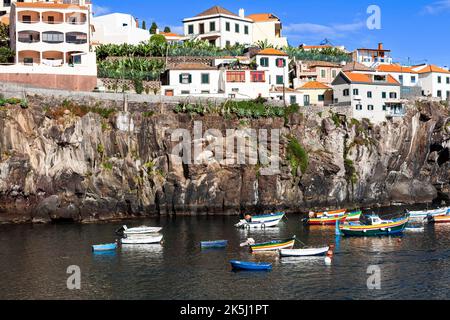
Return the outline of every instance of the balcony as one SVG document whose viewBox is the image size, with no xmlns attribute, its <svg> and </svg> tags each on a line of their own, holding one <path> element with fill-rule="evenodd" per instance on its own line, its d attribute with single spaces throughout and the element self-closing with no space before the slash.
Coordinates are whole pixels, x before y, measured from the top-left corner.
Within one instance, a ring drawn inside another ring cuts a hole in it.
<svg viewBox="0 0 450 320">
<path fill-rule="evenodd" d="M 35 43 L 40 42 L 40 33 L 36 31 L 22 31 L 18 33 L 18 41 L 22 43 Z"/>
</svg>

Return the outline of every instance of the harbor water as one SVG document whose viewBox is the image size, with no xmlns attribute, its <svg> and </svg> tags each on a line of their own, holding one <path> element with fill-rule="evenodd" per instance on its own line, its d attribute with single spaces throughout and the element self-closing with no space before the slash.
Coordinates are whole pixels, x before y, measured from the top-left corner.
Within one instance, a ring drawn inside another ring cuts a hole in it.
<svg viewBox="0 0 450 320">
<path fill-rule="evenodd" d="M 447 275 L 450 268 L 450 225 L 426 225 L 423 232 L 406 232 L 403 236 L 391 237 L 357 238 L 336 237 L 334 227 L 309 227 L 302 224 L 299 215 L 289 215 L 277 227 L 265 230 L 241 230 L 234 227 L 238 217 L 220 216 L 170 217 L 95 224 L 0 225 L 0 299 L 223 299 L 284 299 L 289 300 L 316 299 L 450 299 L 450 279 Z M 277 254 L 252 254 L 247 247 L 239 247 L 241 243 L 252 237 L 258 242 L 287 238 L 297 235 L 297 247 L 303 243 L 309 246 L 337 245 L 330 265 L 326 264 L 323 257 L 301 258 L 279 258 Z M 130 227 L 142 225 L 163 226 L 164 243 L 160 245 L 136 245 L 120 246 L 115 252 L 96 254 L 91 251 L 91 245 L 113 242 L 117 237 L 114 232 L 125 223 Z M 228 261 L 235 260 L 273 262 L 272 272 L 233 272 Z M 70 290 L 67 285 L 69 266 L 79 266 L 81 288 Z M 199 241 L 228 239 L 228 248 L 201 250 Z M 370 287 L 372 272 L 374 266 L 379 271 L 377 288 Z"/>
</svg>

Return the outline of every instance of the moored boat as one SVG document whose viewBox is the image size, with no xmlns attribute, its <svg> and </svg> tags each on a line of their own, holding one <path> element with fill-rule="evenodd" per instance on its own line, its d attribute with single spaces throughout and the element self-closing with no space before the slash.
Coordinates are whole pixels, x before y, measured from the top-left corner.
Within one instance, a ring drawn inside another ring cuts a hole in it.
<svg viewBox="0 0 450 320">
<path fill-rule="evenodd" d="M 117 243 L 112 243 L 108 244 L 104 244 L 96 245 L 92 245 L 92 250 L 95 251 L 109 251 L 116 250 L 117 248 Z"/>
<path fill-rule="evenodd" d="M 217 240 L 215 241 L 202 241 L 201 243 L 201 247 L 204 248 L 223 248 L 227 246 L 228 242 L 227 240 Z"/>
<path fill-rule="evenodd" d="M 347 211 L 347 209 L 340 209 L 338 210 L 326 211 L 322 212 L 312 213 L 313 214 L 315 218 L 328 217 L 337 217 L 345 215 Z"/>
<path fill-rule="evenodd" d="M 426 221 L 428 217 L 432 217 L 436 216 L 445 215 L 448 213 L 449 209 L 448 207 L 443 207 L 445 208 L 440 208 L 431 210 L 413 211 L 408 211 L 410 215 L 410 220 L 421 221 Z"/>
<path fill-rule="evenodd" d="M 358 211 L 353 211 L 348 213 L 347 214 L 345 210 L 344 213 L 337 213 L 329 216 L 327 215 L 320 215 L 320 217 L 316 217 L 316 215 L 311 215 L 310 213 L 310 217 L 305 220 L 306 225 L 335 225 L 337 221 L 338 222 L 343 221 L 357 221 L 359 220 L 362 213 L 360 210 L 356 210 Z"/>
<path fill-rule="evenodd" d="M 277 213 L 273 213 L 265 215 L 249 216 L 247 214 L 247 217 L 251 217 L 246 219 L 241 219 L 235 226 L 239 228 L 255 229 L 255 228 L 259 229 L 263 229 L 269 227 L 274 227 L 278 225 L 281 220 L 285 215 L 285 213 L 283 212 L 279 212 Z"/>
<path fill-rule="evenodd" d="M 429 216 L 429 222 L 434 223 L 450 223 L 450 214 L 446 214 L 446 215 L 433 216 Z"/>
<path fill-rule="evenodd" d="M 293 249 L 281 249 L 280 252 L 280 256 L 283 257 L 296 257 L 317 256 L 324 255 L 328 252 L 329 248 L 327 245 L 327 247 L 317 248 L 313 248 Z"/>
<path fill-rule="evenodd" d="M 128 228 L 125 224 L 120 230 L 122 229 L 123 230 L 123 234 L 128 235 L 133 235 L 146 234 L 157 233 L 161 231 L 162 229 L 162 227 L 153 227 L 143 226 L 132 228 Z"/>
<path fill-rule="evenodd" d="M 293 247 L 295 243 L 296 238 L 295 236 L 289 239 L 279 240 L 274 240 L 269 242 L 259 243 L 254 244 L 250 245 L 252 252 L 274 251 L 282 249 L 294 248 Z"/>
<path fill-rule="evenodd" d="M 254 262 L 247 262 L 243 261 L 231 260 L 230 263 L 233 269 L 235 270 L 239 270 L 260 271 L 268 271 L 272 269 L 272 264 L 270 263 L 266 263 L 258 262 L 260 263 Z"/>
<path fill-rule="evenodd" d="M 377 215 L 372 215 L 365 217 L 366 221 L 360 222 L 348 222 L 339 226 L 340 231 L 346 236 L 379 236 L 401 234 L 404 230 L 409 220 L 409 216 L 407 213 L 406 216 L 390 220 L 383 220 Z"/>
<path fill-rule="evenodd" d="M 135 235 L 133 236 L 128 236 L 124 238 L 121 239 L 121 243 L 124 244 L 151 244 L 160 243 L 162 240 L 163 236 L 161 235 Z"/>
</svg>

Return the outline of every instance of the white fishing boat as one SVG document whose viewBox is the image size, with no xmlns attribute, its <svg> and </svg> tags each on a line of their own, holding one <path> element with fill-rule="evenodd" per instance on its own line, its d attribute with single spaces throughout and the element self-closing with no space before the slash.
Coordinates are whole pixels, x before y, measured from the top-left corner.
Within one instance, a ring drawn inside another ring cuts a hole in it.
<svg viewBox="0 0 450 320">
<path fill-rule="evenodd" d="M 131 236 L 128 236 L 124 238 L 121 239 L 121 243 L 124 244 L 154 244 L 159 243 L 162 241 L 163 235 L 135 235 Z"/>
<path fill-rule="evenodd" d="M 410 220 L 419 221 L 421 221 L 425 222 L 427 219 L 427 217 L 432 217 L 444 215 L 448 212 L 450 208 L 448 207 L 443 207 L 445 208 L 440 208 L 431 210 L 413 211 L 409 211 L 410 215 Z"/>
<path fill-rule="evenodd" d="M 329 248 L 328 245 L 327 247 L 317 248 L 313 248 L 293 249 L 281 249 L 279 252 L 281 257 L 300 257 L 315 256 L 324 255 L 328 252 Z"/>
<path fill-rule="evenodd" d="M 122 228 L 125 235 L 133 235 L 146 234 L 157 233 L 161 231 L 162 229 L 162 227 L 153 227 L 143 226 L 132 228 L 128 228 L 125 224 Z"/>
<path fill-rule="evenodd" d="M 279 212 L 280 213 L 275 213 L 264 215 L 257 216 L 253 216 L 250 220 L 245 219 L 241 219 L 235 226 L 239 228 L 254 229 L 262 229 L 270 227 L 274 227 L 278 225 L 281 220 L 285 215 L 285 213 Z"/>
</svg>

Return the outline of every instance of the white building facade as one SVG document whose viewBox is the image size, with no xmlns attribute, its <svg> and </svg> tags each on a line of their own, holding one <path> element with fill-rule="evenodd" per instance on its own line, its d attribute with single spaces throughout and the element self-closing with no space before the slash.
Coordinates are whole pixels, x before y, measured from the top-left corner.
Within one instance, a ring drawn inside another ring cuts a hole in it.
<svg viewBox="0 0 450 320">
<path fill-rule="evenodd" d="M 442 100 L 450 100 L 450 71 L 433 65 L 423 65 L 419 66 L 412 67 L 412 69 L 418 72 L 419 76 L 420 85 L 422 89 L 422 95 L 428 97 L 439 98 Z"/>
<path fill-rule="evenodd" d="M 370 68 L 374 68 L 380 65 L 385 64 L 392 64 L 393 60 L 390 54 L 392 52 L 383 48 L 383 44 L 379 43 L 377 49 L 372 49 L 362 48 L 358 49 L 353 52 L 353 61 L 360 63 Z"/>
<path fill-rule="evenodd" d="M 360 120 L 365 118 L 375 123 L 379 123 L 384 121 L 390 117 L 400 117 L 404 115 L 405 111 L 404 106 L 400 98 L 400 83 L 390 75 L 354 73 L 350 72 L 341 72 L 332 83 L 334 100 L 332 105 L 339 106 L 351 106 L 353 118 Z"/>
<path fill-rule="evenodd" d="M 262 42 L 266 41 L 267 43 L 276 47 L 282 48 L 287 46 L 288 44 L 287 38 L 282 36 L 282 25 L 281 21 L 278 17 L 273 14 L 269 13 L 262 13 L 260 14 L 251 14 L 246 17 L 253 21 L 252 43 Z"/>
<path fill-rule="evenodd" d="M 15 53 L 15 63 L 11 65 L 0 66 L 0 80 L 14 82 L 24 82 L 43 86 L 72 88 L 76 90 L 91 90 L 95 87 L 97 72 L 95 53 L 90 50 L 91 32 L 91 10 L 89 5 L 78 5 L 68 1 L 59 1 L 49 2 L 17 2 L 12 4 L 10 15 L 10 34 L 11 48 Z"/>
<path fill-rule="evenodd" d="M 282 51 L 275 49 L 269 48 L 267 49 L 261 50 L 254 55 L 254 58 L 258 66 L 258 70 L 262 71 L 266 71 L 268 75 L 268 82 L 272 90 L 273 89 L 280 86 L 290 88 L 289 77 L 289 56 Z"/>
<path fill-rule="evenodd" d="M 132 15 L 120 13 L 114 13 L 95 17 L 93 19 L 94 32 L 93 35 L 93 42 L 96 44 L 126 44 L 135 45 L 141 42 L 147 42 L 151 37 L 149 30 L 146 30 L 139 28 L 138 22 Z"/>
</svg>

